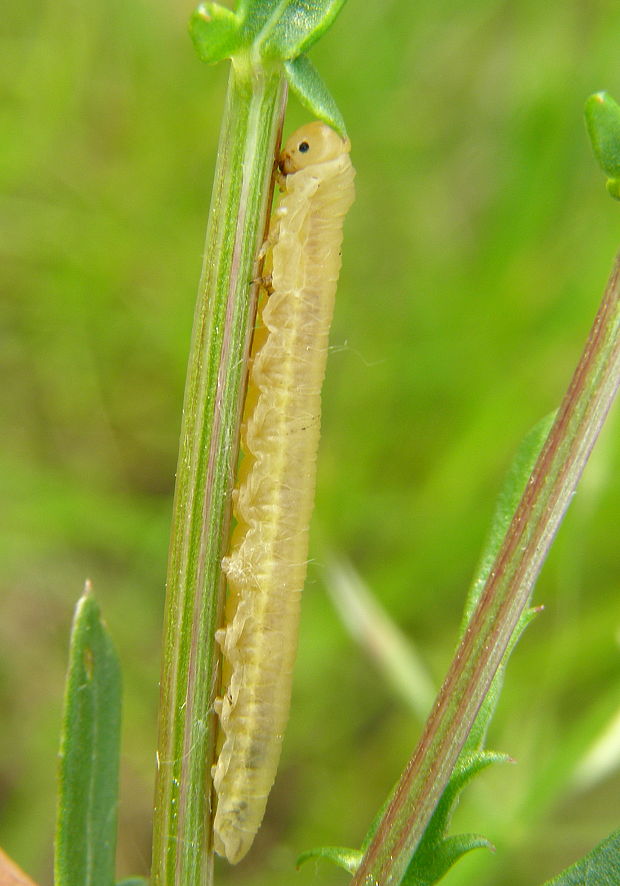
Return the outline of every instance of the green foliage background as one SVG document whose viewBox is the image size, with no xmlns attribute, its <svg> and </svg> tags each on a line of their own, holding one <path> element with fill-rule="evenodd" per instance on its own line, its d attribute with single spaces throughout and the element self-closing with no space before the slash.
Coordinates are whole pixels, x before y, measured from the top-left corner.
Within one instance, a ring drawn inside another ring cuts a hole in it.
<svg viewBox="0 0 620 886">
<path fill-rule="evenodd" d="M 346 875 L 326 866 L 291 870 L 298 850 L 321 844 L 357 845 L 414 744 L 420 724 L 344 630 L 325 593 L 323 563 L 330 552 L 350 559 L 440 680 L 449 661 L 468 584 L 502 474 L 521 435 L 560 400 L 585 337 L 620 239 L 620 218 L 590 151 L 582 120 L 583 100 L 599 88 L 620 96 L 620 6 L 612 0 L 542 4 L 536 0 L 384 0 L 375 4 L 352 0 L 311 56 L 343 110 L 353 145 L 359 197 L 349 217 L 327 383 L 314 540 L 293 706 L 281 770 L 255 850 L 236 871 L 222 866 L 217 882 L 250 886 L 347 882 Z M 184 376 L 227 67 L 207 68 L 196 59 L 185 29 L 192 3 L 134 0 L 27 0 L 7 6 L 0 48 L 2 115 L 0 146 L 1 434 L 0 711 L 0 843 L 44 886 L 50 883 L 56 753 L 69 625 L 85 577 L 91 577 L 124 664 L 125 684 L 119 876 L 148 870 L 163 583 Z M 535 600 L 546 607 L 515 653 L 489 745 L 514 755 L 519 765 L 491 770 L 466 792 L 455 827 L 482 831 L 498 846 L 497 856 L 478 851 L 452 871 L 446 884 L 535 884 L 559 870 L 618 825 L 619 771 L 583 791 L 567 784 L 575 766 L 618 708 L 618 548 L 619 500 L 617 423 L 606 432 L 540 581 Z M 292 101 L 288 132 L 306 118 Z"/>
</svg>

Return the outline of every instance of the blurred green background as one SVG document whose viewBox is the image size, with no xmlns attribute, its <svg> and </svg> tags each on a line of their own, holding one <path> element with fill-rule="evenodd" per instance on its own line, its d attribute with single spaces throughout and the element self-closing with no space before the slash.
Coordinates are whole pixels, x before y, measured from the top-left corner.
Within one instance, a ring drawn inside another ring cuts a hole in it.
<svg viewBox="0 0 620 886">
<path fill-rule="evenodd" d="M 347 119 L 357 171 L 357 201 L 350 214 L 326 386 L 318 496 L 292 713 L 281 769 L 256 846 L 239 868 L 219 867 L 217 882 L 264 886 L 347 883 L 347 875 L 323 863 L 293 871 L 296 853 L 317 844 L 357 845 L 412 750 L 422 723 L 347 632 L 327 595 L 324 563 L 333 554 L 352 564 L 416 648 L 435 685 L 440 682 L 450 660 L 464 598 L 503 473 L 522 434 L 559 402 L 582 347 L 620 240 L 620 207 L 607 197 L 584 131 L 582 108 L 587 95 L 604 87 L 620 98 L 620 5 L 614 0 L 417 0 L 351 1 L 312 55 Z M 123 662 L 125 683 L 119 875 L 148 872 L 161 628 L 167 542 L 186 362 L 227 70 L 200 65 L 185 31 L 192 3 L 175 0 L 25 0 L 4 6 L 1 42 L 0 207 L 1 368 L 0 842 L 42 886 L 51 884 L 55 765 L 68 634 L 73 606 L 86 577 L 91 577 Z M 583 770 L 583 758 L 619 714 L 619 445 L 612 423 L 603 437 L 538 585 L 535 599 L 546 606 L 515 652 L 489 743 L 518 761 L 484 774 L 464 795 L 453 827 L 484 832 L 499 852 L 477 852 L 453 869 L 446 884 L 537 884 L 583 853 L 619 823 L 618 729 L 597 776 Z M 308 119 L 293 99 L 286 131 Z"/>
</svg>

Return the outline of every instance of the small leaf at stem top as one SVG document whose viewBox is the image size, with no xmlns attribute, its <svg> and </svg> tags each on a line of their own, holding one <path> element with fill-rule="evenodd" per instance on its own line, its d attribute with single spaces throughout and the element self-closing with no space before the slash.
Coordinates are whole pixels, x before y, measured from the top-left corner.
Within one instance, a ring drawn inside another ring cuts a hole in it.
<svg viewBox="0 0 620 886">
<path fill-rule="evenodd" d="M 236 13 L 214 2 L 202 2 L 190 18 L 190 32 L 200 58 L 207 63 L 212 63 L 247 52 L 258 58 L 274 61 L 283 61 L 295 59 L 313 45 L 331 25 L 347 0 L 246 0 L 238 3 Z"/>
<path fill-rule="evenodd" d="M 214 2 L 202 2 L 191 16 L 189 27 L 191 37 L 201 60 L 210 64 L 227 58 L 248 61 L 253 68 L 262 63 L 283 63 L 286 77 L 292 90 L 303 105 L 314 115 L 334 128 L 342 137 L 346 137 L 344 121 L 333 99 L 318 73 L 304 54 L 330 26 L 347 0 L 240 0 L 234 12 Z"/>
<path fill-rule="evenodd" d="M 232 12 L 216 3 L 208 2 L 200 5 L 191 16 L 189 25 L 190 35 L 200 59 L 207 63 L 214 63 L 226 58 L 230 58 L 238 52 L 241 47 L 241 24 L 237 16 Z"/>
<path fill-rule="evenodd" d="M 611 196 L 620 200 L 620 106 L 605 92 L 599 92 L 589 97 L 585 106 L 585 112 L 586 124 L 595 155 L 601 167 L 608 177 L 606 187 Z"/>
</svg>

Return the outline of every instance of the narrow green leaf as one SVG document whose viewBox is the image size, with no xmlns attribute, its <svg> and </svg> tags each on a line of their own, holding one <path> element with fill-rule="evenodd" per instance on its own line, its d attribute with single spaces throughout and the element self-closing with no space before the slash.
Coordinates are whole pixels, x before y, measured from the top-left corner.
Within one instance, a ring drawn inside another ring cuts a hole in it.
<svg viewBox="0 0 620 886">
<path fill-rule="evenodd" d="M 542 419 L 528 432 L 519 445 L 502 483 L 497 499 L 489 531 L 483 547 L 474 578 L 470 586 L 466 600 L 460 634 L 462 636 L 477 605 L 506 533 L 555 418 L 557 413 L 553 412 Z"/>
<path fill-rule="evenodd" d="M 76 608 L 71 636 L 59 759 L 59 788 L 55 853 L 55 886 L 110 886 L 114 883 L 121 706 L 121 679 L 119 663 L 107 631 L 101 620 L 99 608 L 88 584 Z"/>
<path fill-rule="evenodd" d="M 599 92 L 589 97 L 585 106 L 585 112 L 586 124 L 596 158 L 608 178 L 606 185 L 608 192 L 616 199 L 620 199 L 620 106 L 605 92 Z"/>
<path fill-rule="evenodd" d="M 544 886 L 618 886 L 620 882 L 620 830 L 613 833 L 599 844 L 589 853 L 552 880 L 547 880 Z"/>
<path fill-rule="evenodd" d="M 117 882 L 116 886 L 148 886 L 148 881 L 146 878 L 138 877 L 131 877 Z"/>
<path fill-rule="evenodd" d="M 489 532 L 466 601 L 460 635 L 462 637 L 477 605 L 506 533 L 555 417 L 554 412 L 540 421 L 522 440 L 501 486 Z M 503 684 L 504 674 L 509 657 L 525 629 L 540 610 L 528 608 L 523 611 L 500 666 L 479 711 L 465 744 L 463 753 L 471 753 L 482 747 L 488 727 L 495 710 Z"/>
<path fill-rule="evenodd" d="M 475 834 L 463 834 L 446 838 L 429 853 L 414 856 L 401 882 L 401 886 L 431 886 L 441 880 L 452 866 L 464 855 L 477 848 L 486 848 L 494 852 L 494 846 L 483 836 Z"/>
<path fill-rule="evenodd" d="M 207 63 L 214 63 L 226 58 L 230 58 L 241 49 L 241 28 L 239 19 L 234 13 L 216 3 L 207 2 L 201 4 L 191 16 L 189 26 L 190 35 L 200 59 Z"/>
<path fill-rule="evenodd" d="M 331 25 L 347 0 L 291 0 L 282 11 L 260 47 L 261 54 L 266 57 L 284 60 L 296 58 L 309 49 Z"/>
<path fill-rule="evenodd" d="M 350 873 L 354 873 L 357 869 L 363 854 L 362 851 L 344 847 L 320 847 L 303 852 L 297 859 L 296 866 L 298 868 L 304 863 L 312 859 L 323 858 L 328 860 Z"/>
<path fill-rule="evenodd" d="M 470 755 L 461 755 L 448 784 L 435 810 L 427 828 L 402 882 L 403 886 L 429 886 L 439 881 L 452 866 L 465 854 L 477 848 L 487 848 L 493 850 L 493 846 L 484 836 L 476 834 L 464 834 L 445 836 L 460 792 L 474 777 L 493 763 L 510 761 L 509 756 L 496 752 L 480 751 Z"/>
<path fill-rule="evenodd" d="M 501 752 L 483 750 L 470 754 L 461 754 L 437 809 L 444 803 L 450 807 L 454 806 L 459 794 L 470 781 L 493 764 L 514 762 L 510 756 Z"/>
<path fill-rule="evenodd" d="M 335 102 L 316 69 L 304 54 L 295 59 L 284 63 L 285 74 L 291 89 L 302 105 L 316 117 L 322 120 L 338 132 L 342 137 L 346 137 L 346 129 L 344 120 Z"/>
</svg>

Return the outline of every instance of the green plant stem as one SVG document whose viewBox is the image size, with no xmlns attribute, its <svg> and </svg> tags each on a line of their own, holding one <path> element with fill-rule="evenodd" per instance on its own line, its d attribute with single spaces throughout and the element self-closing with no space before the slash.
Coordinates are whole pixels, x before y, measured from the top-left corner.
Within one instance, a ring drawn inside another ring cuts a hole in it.
<svg viewBox="0 0 620 886">
<path fill-rule="evenodd" d="M 502 660 L 520 616 L 528 602 L 536 578 L 570 500 L 620 383 L 620 257 L 616 262 L 582 357 L 518 506 L 477 607 L 460 644 L 416 750 L 402 776 L 352 882 L 353 886 L 395 886 L 400 882 L 428 824 L 495 673 Z"/>
<path fill-rule="evenodd" d="M 227 542 L 230 517 L 230 493 L 236 467 L 238 433 L 257 292 L 256 256 L 264 238 L 271 197 L 274 156 L 283 121 L 286 91 L 279 64 L 252 66 L 247 54 L 235 60 L 231 68 L 206 238 L 205 258 L 197 302 L 185 395 L 169 557 L 165 614 L 153 844 L 152 883 L 156 886 L 198 886 L 212 881 L 212 853 L 209 846 L 210 822 L 209 774 L 213 756 L 213 696 L 218 692 L 213 637 L 218 620 L 222 585 L 221 562 Z"/>
</svg>

